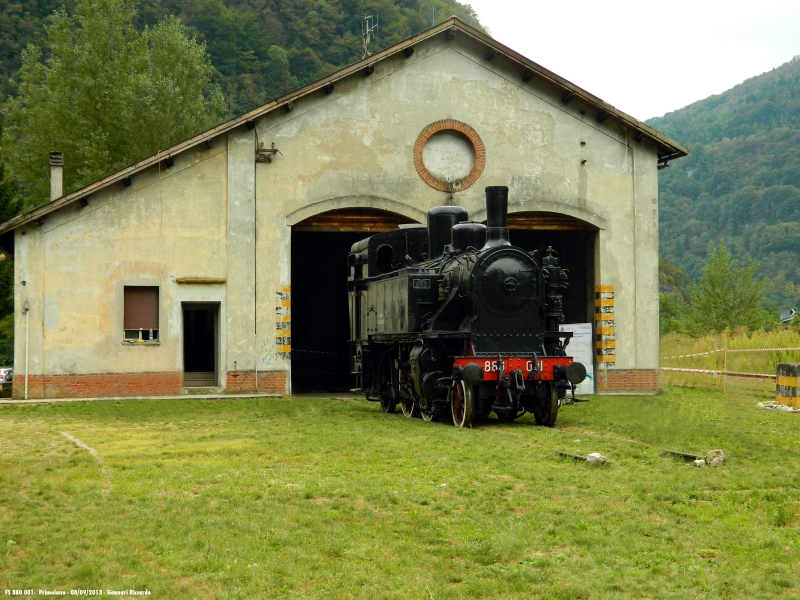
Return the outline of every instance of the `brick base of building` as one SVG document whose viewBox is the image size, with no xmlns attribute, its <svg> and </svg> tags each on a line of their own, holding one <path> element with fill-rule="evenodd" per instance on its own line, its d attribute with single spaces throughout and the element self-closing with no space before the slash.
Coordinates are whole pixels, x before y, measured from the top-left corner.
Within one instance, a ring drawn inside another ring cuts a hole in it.
<svg viewBox="0 0 800 600">
<path fill-rule="evenodd" d="M 52 375 L 28 375 L 28 399 L 87 398 L 173 396 L 182 395 L 183 389 L 183 372 L 131 373 Z M 267 371 L 258 373 L 258 385 L 255 372 L 228 373 L 226 388 L 222 394 L 253 393 L 284 393 L 286 388 L 287 371 Z M 17 375 L 14 380 L 13 399 L 24 399 L 24 376 Z"/>
<path fill-rule="evenodd" d="M 595 390 L 597 394 L 610 394 L 627 393 L 652 394 L 660 392 L 661 388 L 660 373 L 659 369 L 621 369 L 611 368 L 605 369 L 600 365 L 595 373 Z"/>
<path fill-rule="evenodd" d="M 260 371 L 258 372 L 250 371 L 227 372 L 226 393 L 285 393 L 287 381 L 287 371 Z"/>
<path fill-rule="evenodd" d="M 161 372 L 157 373 L 114 373 L 55 375 L 28 375 L 28 399 L 73 398 L 87 398 L 177 395 L 181 393 L 183 378 L 182 373 Z M 24 376 L 16 375 L 14 382 L 13 398 L 24 398 Z"/>
</svg>

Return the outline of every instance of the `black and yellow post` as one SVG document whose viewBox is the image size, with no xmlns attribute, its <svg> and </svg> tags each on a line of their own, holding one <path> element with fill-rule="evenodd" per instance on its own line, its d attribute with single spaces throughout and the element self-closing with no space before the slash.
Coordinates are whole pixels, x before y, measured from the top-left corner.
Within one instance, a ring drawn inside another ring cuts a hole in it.
<svg viewBox="0 0 800 600">
<path fill-rule="evenodd" d="M 781 403 L 796 408 L 800 408 L 800 363 L 778 363 L 776 370 L 776 400 Z"/>
</svg>

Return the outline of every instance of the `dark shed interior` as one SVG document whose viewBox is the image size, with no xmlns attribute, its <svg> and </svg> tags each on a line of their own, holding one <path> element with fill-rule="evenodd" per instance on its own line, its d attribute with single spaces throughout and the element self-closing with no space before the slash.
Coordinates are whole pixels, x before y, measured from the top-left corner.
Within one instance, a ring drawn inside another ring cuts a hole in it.
<svg viewBox="0 0 800 600">
<path fill-rule="evenodd" d="M 292 230 L 292 267 L 291 271 L 292 297 L 292 393 L 333 392 L 347 391 L 356 385 L 349 371 L 348 349 L 349 327 L 347 280 L 349 273 L 347 257 L 353 244 L 376 233 L 396 230 L 399 224 L 414 222 L 404 217 L 385 211 L 362 209 L 345 209 L 316 215 L 294 226 Z"/>
</svg>

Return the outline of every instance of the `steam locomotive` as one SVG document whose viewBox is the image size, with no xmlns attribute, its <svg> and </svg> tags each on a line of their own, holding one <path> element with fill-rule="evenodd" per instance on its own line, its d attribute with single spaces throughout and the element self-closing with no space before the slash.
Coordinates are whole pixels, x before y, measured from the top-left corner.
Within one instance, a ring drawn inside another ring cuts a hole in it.
<svg viewBox="0 0 800 600">
<path fill-rule="evenodd" d="M 559 407 L 569 388 L 585 380 L 586 368 L 565 352 L 572 333 L 558 331 L 563 316 L 561 291 L 568 287 L 568 270 L 560 268 L 557 253 L 550 247 L 544 256 L 510 245 L 507 214 L 508 188 L 504 186 L 486 187 L 487 225 L 468 221 L 468 211 L 455 205 L 431 208 L 425 225 L 401 225 L 398 230 L 373 235 L 353 245 L 349 254 L 350 368 L 367 400 L 378 401 L 385 412 L 394 413 L 398 404 L 407 417 L 421 416 L 425 421 L 451 419 L 457 427 L 471 426 L 473 419 L 487 417 L 493 412 L 502 421 L 512 421 L 529 411 L 538 425 L 554 426 Z"/>
</svg>

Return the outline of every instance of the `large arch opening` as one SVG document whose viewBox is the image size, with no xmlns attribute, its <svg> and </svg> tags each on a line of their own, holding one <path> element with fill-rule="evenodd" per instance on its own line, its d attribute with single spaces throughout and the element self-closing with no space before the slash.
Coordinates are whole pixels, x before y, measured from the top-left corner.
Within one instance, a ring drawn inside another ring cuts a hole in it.
<svg viewBox="0 0 800 600">
<path fill-rule="evenodd" d="M 538 250 L 540 256 L 544 256 L 549 245 L 558 252 L 560 265 L 569 270 L 570 286 L 568 291 L 564 296 L 563 310 L 566 323 L 594 323 L 595 249 L 598 228 L 579 219 L 566 215 L 547 212 L 520 212 L 509 214 L 510 242 L 529 251 Z"/>
<path fill-rule="evenodd" d="M 347 256 L 353 244 L 373 234 L 397 229 L 400 224 L 415 223 L 410 218 L 384 210 L 348 208 L 328 211 L 307 218 L 292 226 L 291 245 L 292 325 L 291 384 L 293 393 L 329 392 L 347 391 L 356 385 L 349 371 L 349 325 L 347 287 Z"/>
</svg>

